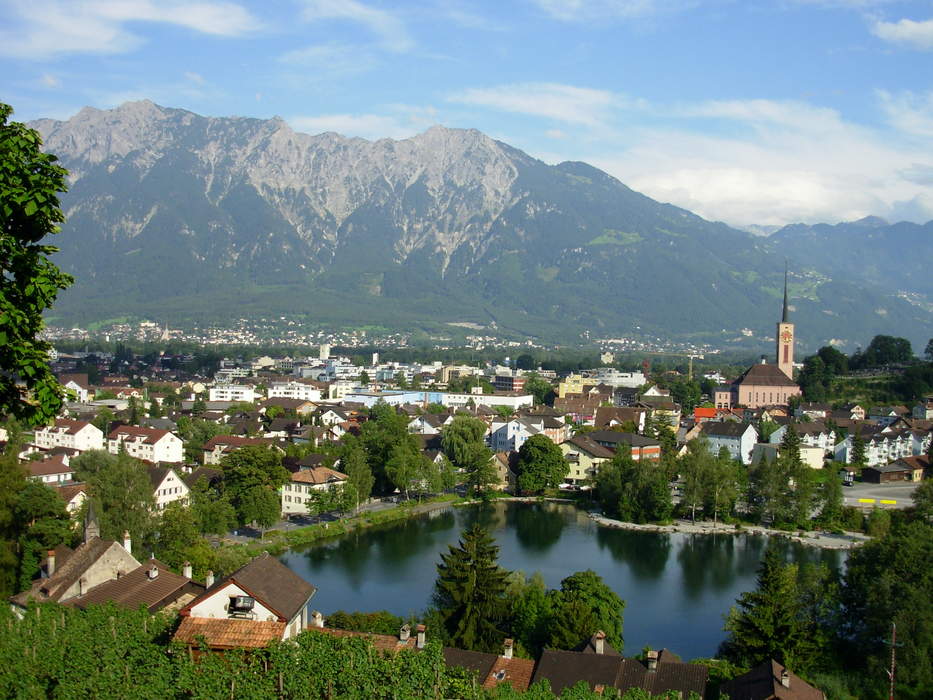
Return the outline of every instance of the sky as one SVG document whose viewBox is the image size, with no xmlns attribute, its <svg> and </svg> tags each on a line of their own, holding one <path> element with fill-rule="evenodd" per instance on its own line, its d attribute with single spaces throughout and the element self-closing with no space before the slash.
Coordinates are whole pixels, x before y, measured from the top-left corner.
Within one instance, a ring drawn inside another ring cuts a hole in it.
<svg viewBox="0 0 933 700">
<path fill-rule="evenodd" d="M 69 118 L 86 105 L 107 109 L 138 98 L 211 116 L 283 117 L 295 130 L 310 133 L 329 131 L 370 139 L 411 137 L 435 124 L 478 129 L 551 164 L 571 159 L 596 165 L 649 196 L 737 226 L 850 221 L 869 215 L 920 222 L 933 219 L 933 1 L 863 0 L 425 0 L 186 0 L 0 0 L 0 100 L 14 106 L 16 119 Z"/>
</svg>

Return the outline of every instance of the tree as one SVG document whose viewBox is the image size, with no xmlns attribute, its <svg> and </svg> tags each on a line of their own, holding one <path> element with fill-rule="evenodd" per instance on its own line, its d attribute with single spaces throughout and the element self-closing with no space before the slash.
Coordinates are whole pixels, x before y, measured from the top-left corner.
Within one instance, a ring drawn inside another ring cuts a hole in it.
<svg viewBox="0 0 933 700">
<path fill-rule="evenodd" d="M 707 513 L 712 513 L 715 525 L 721 512 L 729 513 L 733 511 L 736 500 L 743 487 L 745 479 L 745 471 L 740 462 L 732 458 L 727 448 L 724 446 L 720 448 L 719 454 L 712 464 L 705 492 L 704 507 Z"/>
<path fill-rule="evenodd" d="M 872 340 L 861 356 L 861 367 L 872 367 L 909 362 L 914 357 L 910 341 L 904 338 L 882 335 L 877 335 Z"/>
<path fill-rule="evenodd" d="M 200 417 L 206 412 L 207 408 L 206 403 L 203 397 L 203 394 L 197 394 L 192 405 L 191 415 L 195 417 Z"/>
<path fill-rule="evenodd" d="M 96 508 L 102 538 L 122 541 L 123 531 L 129 531 L 134 541 L 142 547 L 150 545 L 156 526 L 152 513 L 155 507 L 153 489 L 146 468 L 137 460 L 122 452 L 115 455 L 99 450 L 89 450 L 74 459 L 71 464 L 78 479 L 87 483 L 90 497 Z"/>
<path fill-rule="evenodd" d="M 177 421 L 178 428 L 177 433 L 184 442 L 185 458 L 189 463 L 199 463 L 203 457 L 203 445 L 216 436 L 230 433 L 231 428 L 214 422 L 197 418 L 189 418 L 185 416 L 180 416 Z"/>
<path fill-rule="evenodd" d="M 832 528 L 840 527 L 843 513 L 843 500 L 842 484 L 839 475 L 839 464 L 832 463 L 824 468 L 824 477 L 820 492 L 821 507 L 820 520 L 825 527 Z"/>
<path fill-rule="evenodd" d="M 203 478 L 194 483 L 189 492 L 189 506 L 194 518 L 199 533 L 206 534 L 222 535 L 233 529 L 237 523 L 237 516 L 236 511 L 226 495 L 220 493 Z"/>
<path fill-rule="evenodd" d="M 515 365 L 517 369 L 524 370 L 531 370 L 536 368 L 536 362 L 534 356 L 528 353 L 522 353 L 516 358 Z"/>
<path fill-rule="evenodd" d="M 14 519 L 20 530 L 18 541 L 19 549 L 18 588 L 24 590 L 29 587 L 39 570 L 39 564 L 47 550 L 71 539 L 71 522 L 63 501 L 49 486 L 29 479 L 18 493 L 14 505 Z"/>
<path fill-rule="evenodd" d="M 888 533 L 891 527 L 891 517 L 889 512 L 875 506 L 868 515 L 866 529 L 868 534 L 873 537 L 882 537 Z"/>
<path fill-rule="evenodd" d="M 554 394 L 553 387 L 551 383 L 536 373 L 531 372 L 526 375 L 526 380 L 524 386 L 524 391 L 530 393 L 534 398 L 535 405 L 553 405 Z"/>
<path fill-rule="evenodd" d="M 442 431 L 442 449 L 455 468 L 460 470 L 466 474 L 468 484 L 476 492 L 484 491 L 496 481 L 497 475 L 492 462 L 492 452 L 486 447 L 484 439 L 487 427 L 482 420 L 468 416 L 456 416 Z"/>
<path fill-rule="evenodd" d="M 914 510 L 915 516 L 922 521 L 929 521 L 933 515 L 933 479 L 926 479 L 916 488 L 913 494 Z"/>
<path fill-rule="evenodd" d="M 560 590 L 550 593 L 551 616 L 548 628 L 550 646 L 560 649 L 572 649 L 599 630 L 605 632 L 607 642 L 617 649 L 623 649 L 623 615 L 625 603 L 592 569 L 575 573 L 562 580 Z"/>
<path fill-rule="evenodd" d="M 897 696 L 908 698 L 928 697 L 933 683 L 933 600 L 930 595 L 933 585 L 933 526 L 920 522 L 912 522 L 894 530 L 887 536 L 875 539 L 856 549 L 849 555 L 841 594 L 845 636 L 852 641 L 854 655 L 865 660 L 866 676 L 877 684 L 870 696 L 881 696 L 882 683 L 887 696 L 887 677 L 885 672 L 890 661 L 890 648 L 884 643 L 890 640 L 892 622 L 897 624 Z"/>
<path fill-rule="evenodd" d="M 0 370 L 0 414 L 12 415 L 30 425 L 50 422 L 58 413 L 64 401 L 64 391 L 49 367 L 50 344 L 38 338 L 44 326 L 43 312 L 51 306 L 60 290 L 67 288 L 74 280 L 52 263 L 49 257 L 58 248 L 40 243 L 44 238 L 59 231 L 58 224 L 65 221 L 57 195 L 66 191 L 67 171 L 56 164 L 57 157 L 41 152 L 41 137 L 37 132 L 21 123 L 8 121 L 13 111 L 9 105 L 0 103 L 0 272 Z"/>
<path fill-rule="evenodd" d="M 667 520 L 671 515 L 673 507 L 667 476 L 660 466 L 648 460 L 635 461 L 632 457 L 630 447 L 621 444 L 611 462 L 603 465 L 597 475 L 596 484 L 596 495 L 606 512 L 624 521 L 640 523 L 651 521 Z"/>
<path fill-rule="evenodd" d="M 680 461 L 680 469 L 684 484 L 682 502 L 685 506 L 691 510 L 691 520 L 696 521 L 696 509 L 702 506 L 712 470 L 714 460 L 709 448 L 709 442 L 704 438 L 700 438 L 690 441 L 687 445 L 687 452 Z"/>
<path fill-rule="evenodd" d="M 362 426 L 360 432 L 360 442 L 367 455 L 367 460 L 375 480 L 375 491 L 380 492 L 390 491 L 394 486 L 386 471 L 387 464 L 394 448 L 401 444 L 412 450 L 417 450 L 414 436 L 408 433 L 408 417 L 396 412 L 394 408 L 380 401 L 370 409 L 368 419 Z"/>
<path fill-rule="evenodd" d="M 852 435 L 851 443 L 852 447 L 852 453 L 849 462 L 852 465 L 860 472 L 867 464 L 867 448 L 865 440 L 857 430 Z"/>
<path fill-rule="evenodd" d="M 236 510 L 240 524 L 255 522 L 263 526 L 268 526 L 275 522 L 281 513 L 279 490 L 289 479 L 288 472 L 282 465 L 281 455 L 273 448 L 260 445 L 249 445 L 236 450 L 223 458 L 220 464 L 223 474 L 224 493 Z"/>
<path fill-rule="evenodd" d="M 518 486 L 521 491 L 540 492 L 547 488 L 557 487 L 569 471 L 569 467 L 559 447 L 549 438 L 542 434 L 536 434 L 528 438 L 519 450 L 516 465 L 518 473 Z"/>
<path fill-rule="evenodd" d="M 361 370 L 361 371 L 358 377 L 358 383 L 362 385 L 368 385 L 370 382 L 370 378 L 368 374 L 365 370 Z"/>
<path fill-rule="evenodd" d="M 927 343 L 924 352 L 925 357 L 929 362 L 933 363 L 933 338 L 930 338 Z"/>
<path fill-rule="evenodd" d="M 504 596 L 507 573 L 498 566 L 498 549 L 489 533 L 479 525 L 475 525 L 463 532 L 457 547 L 450 545 L 448 553 L 441 555 L 441 562 L 437 566 L 437 575 L 433 600 L 452 646 L 478 651 L 498 651 L 505 635 L 501 628 L 505 613 Z"/>
<path fill-rule="evenodd" d="M 345 489 L 352 499 L 352 509 L 357 509 L 361 503 L 369 499 L 375 481 L 371 470 L 366 460 L 365 452 L 355 438 L 346 440 L 341 457 L 341 470 L 348 476 Z"/>
<path fill-rule="evenodd" d="M 105 436 L 109 434 L 111 424 L 115 419 L 114 413 L 108 408 L 105 407 L 100 410 L 92 421 L 92 424 L 103 432 Z"/>
<path fill-rule="evenodd" d="M 162 510 L 159 517 L 157 550 L 160 559 L 171 566 L 178 568 L 187 560 L 188 551 L 199 542 L 200 538 L 197 520 L 193 510 L 185 506 L 179 501 L 172 501 Z"/>
<path fill-rule="evenodd" d="M 808 626 L 803 618 L 798 591 L 796 565 L 784 564 L 775 547 L 768 547 L 758 571 L 756 591 L 742 593 L 728 615 L 724 628 L 729 634 L 720 649 L 720 654 L 742 667 L 750 667 L 769 659 L 774 659 L 790 668 L 803 669 L 809 660 L 811 648 Z"/>
</svg>

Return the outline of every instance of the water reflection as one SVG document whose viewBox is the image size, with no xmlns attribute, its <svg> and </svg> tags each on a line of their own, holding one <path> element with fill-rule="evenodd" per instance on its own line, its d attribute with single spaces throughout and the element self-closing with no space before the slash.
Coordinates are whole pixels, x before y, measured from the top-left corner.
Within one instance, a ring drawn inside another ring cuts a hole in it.
<svg viewBox="0 0 933 700">
<path fill-rule="evenodd" d="M 546 552 L 559 541 L 567 521 L 567 513 L 555 504 L 532 504 L 526 508 L 510 509 L 506 511 L 506 525 L 514 527 L 517 540 L 525 552 Z"/>
<path fill-rule="evenodd" d="M 672 546 L 671 535 L 667 533 L 637 532 L 601 527 L 596 530 L 596 541 L 601 550 L 608 550 L 615 561 L 626 564 L 635 578 L 646 581 L 656 580 L 662 576 L 667 566 Z"/>
</svg>

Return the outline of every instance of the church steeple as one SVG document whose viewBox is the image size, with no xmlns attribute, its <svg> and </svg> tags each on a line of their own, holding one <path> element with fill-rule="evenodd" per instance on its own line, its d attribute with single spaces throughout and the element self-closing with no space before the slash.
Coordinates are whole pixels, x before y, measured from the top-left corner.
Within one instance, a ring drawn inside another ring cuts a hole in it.
<svg viewBox="0 0 933 700">
<path fill-rule="evenodd" d="M 783 298 L 783 304 L 782 323 L 789 323 L 788 298 L 788 273 L 787 262 L 785 259 L 784 295 Z"/>
<path fill-rule="evenodd" d="M 788 274 L 787 261 L 785 260 L 784 294 L 783 301 L 782 320 L 777 324 L 776 351 L 776 364 L 789 378 L 793 379 L 794 339 L 794 324 L 789 321 L 788 284 Z"/>
</svg>

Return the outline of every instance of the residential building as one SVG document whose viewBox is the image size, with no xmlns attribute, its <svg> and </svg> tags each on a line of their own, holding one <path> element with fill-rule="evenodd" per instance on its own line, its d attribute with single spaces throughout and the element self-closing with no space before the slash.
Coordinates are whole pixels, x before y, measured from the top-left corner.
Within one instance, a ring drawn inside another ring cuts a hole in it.
<svg viewBox="0 0 933 700">
<path fill-rule="evenodd" d="M 586 434 L 590 439 L 600 445 L 616 451 L 623 445 L 627 445 L 630 449 L 634 460 L 646 459 L 656 461 L 661 459 L 661 444 L 657 440 L 633 433 L 618 432 L 606 430 L 599 430 Z"/>
<path fill-rule="evenodd" d="M 59 381 L 66 390 L 73 393 L 79 403 L 86 404 L 92 396 L 92 393 L 87 374 L 67 374 L 59 376 Z"/>
<path fill-rule="evenodd" d="M 25 467 L 30 478 L 51 486 L 55 486 L 74 481 L 74 470 L 69 465 L 69 456 L 62 454 L 50 456 L 43 460 L 26 462 Z"/>
<path fill-rule="evenodd" d="M 799 452 L 802 463 L 814 469 L 820 469 L 824 466 L 825 458 L 823 449 L 819 447 L 814 447 L 801 444 L 799 448 Z M 780 444 L 766 443 L 756 443 L 752 451 L 751 464 L 758 464 L 762 459 L 771 462 L 777 459 L 780 454 Z"/>
<path fill-rule="evenodd" d="M 701 425 L 700 435 L 708 440 L 712 455 L 717 455 L 721 448 L 725 447 L 733 459 L 739 460 L 746 465 L 750 464 L 753 449 L 758 440 L 758 432 L 752 424 L 727 421 L 720 422 L 708 421 Z"/>
<path fill-rule="evenodd" d="M 131 457 L 154 463 L 162 462 L 173 463 L 180 463 L 184 461 L 183 442 L 177 435 L 168 431 L 136 426 L 118 426 L 108 435 L 107 448 L 113 454 L 118 454 L 122 446 Z"/>
<path fill-rule="evenodd" d="M 781 443 L 787 430 L 794 430 L 800 438 L 801 444 L 822 449 L 827 454 L 831 454 L 835 448 L 836 440 L 834 431 L 826 427 L 824 423 L 816 421 L 801 423 L 789 423 L 781 426 L 770 435 L 768 441 L 775 444 Z"/>
<path fill-rule="evenodd" d="M 326 388 L 326 384 L 311 380 L 300 380 L 294 379 L 286 382 L 273 382 L 269 385 L 268 394 L 269 399 L 276 398 L 295 399 L 317 403 L 321 401 L 323 397 L 322 388 Z"/>
<path fill-rule="evenodd" d="M 90 422 L 58 418 L 53 425 L 40 427 L 35 430 L 33 443 L 42 450 L 47 450 L 57 447 L 64 447 L 81 452 L 94 449 L 100 450 L 104 449 L 103 432 Z"/>
<path fill-rule="evenodd" d="M 261 648 L 271 642 L 296 637 L 308 624 L 307 606 L 317 589 L 267 553 L 262 554 L 224 579 L 214 583 L 209 576 L 206 591 L 182 608 L 179 613 L 182 619 L 173 639 L 195 649 L 203 641 L 208 648 L 219 650 L 238 648 Z"/>
<path fill-rule="evenodd" d="M 184 504 L 188 502 L 189 487 L 178 473 L 172 467 L 154 464 L 147 465 L 147 470 L 153 490 L 153 494 L 156 510 L 162 511 L 169 503 L 180 501 Z"/>
<path fill-rule="evenodd" d="M 208 401 L 215 402 L 253 403 L 259 396 L 252 386 L 236 384 L 220 384 L 210 388 L 209 392 Z"/>
<path fill-rule="evenodd" d="M 203 463 L 206 465 L 219 465 L 224 457 L 234 451 L 246 446 L 269 446 L 273 445 L 273 440 L 265 438 L 257 438 L 229 435 L 217 435 L 202 446 L 203 454 Z"/>
<path fill-rule="evenodd" d="M 342 487 L 348 479 L 347 475 L 326 466 L 316 466 L 291 473 L 289 482 L 280 488 L 281 502 L 281 511 L 283 515 L 307 515 L 312 513 L 313 509 L 309 508 L 309 502 L 314 491 L 324 491 L 332 487 Z"/>
<path fill-rule="evenodd" d="M 501 452 L 518 451 L 525 442 L 533 435 L 543 433 L 543 425 L 526 418 L 506 420 L 493 420 L 487 436 L 487 444 L 495 452 Z"/>
<path fill-rule="evenodd" d="M 933 395 L 923 397 L 913 408 L 911 414 L 914 419 L 929 420 L 933 420 Z"/>
<path fill-rule="evenodd" d="M 569 466 L 569 471 L 565 480 L 569 483 L 578 485 L 590 482 L 595 478 L 601 465 L 613 458 L 614 454 L 613 450 L 594 441 L 590 436 L 585 434 L 576 436 L 558 444 Z"/>
<path fill-rule="evenodd" d="M 52 486 L 65 503 L 66 512 L 70 515 L 74 515 L 84 504 L 87 499 L 86 484 L 79 482 L 66 482 L 64 483 L 52 484 Z"/>
</svg>

